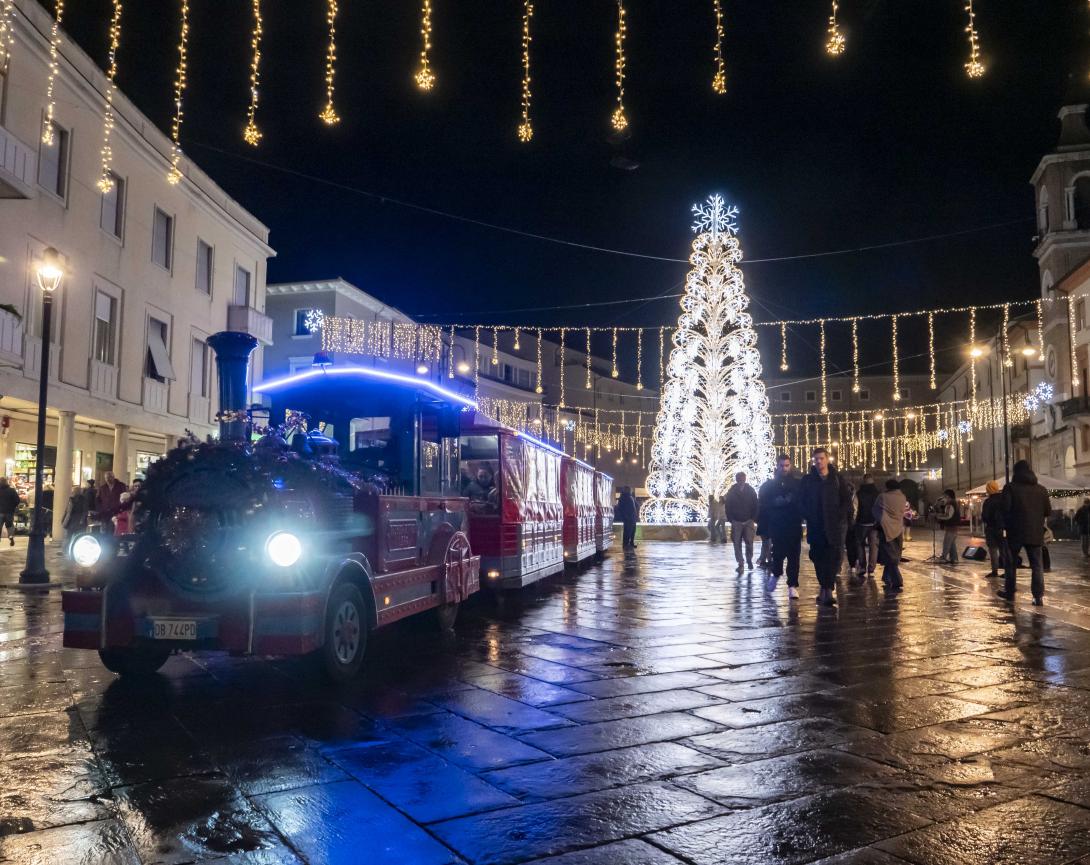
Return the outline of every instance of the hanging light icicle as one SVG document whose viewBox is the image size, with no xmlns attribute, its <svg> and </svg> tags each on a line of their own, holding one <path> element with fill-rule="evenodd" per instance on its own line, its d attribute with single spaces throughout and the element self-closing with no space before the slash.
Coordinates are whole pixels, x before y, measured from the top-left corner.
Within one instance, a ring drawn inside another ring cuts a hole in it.
<svg viewBox="0 0 1090 865">
<path fill-rule="evenodd" d="M 1003 308 L 1002 341 L 1003 361 L 1003 365 L 1007 367 L 1013 367 L 1013 362 L 1010 352 L 1009 335 L 1009 322 L 1010 304 L 1005 304 Z"/>
<path fill-rule="evenodd" d="M 113 104 L 114 93 L 116 89 L 117 55 L 120 41 L 122 5 L 121 0 L 113 0 L 111 20 L 109 30 L 109 44 L 103 127 L 103 142 L 101 150 L 101 164 L 100 175 L 97 185 L 102 194 L 108 193 L 114 186 L 112 171 L 112 136 L 115 123 Z"/>
<path fill-rule="evenodd" d="M 659 350 L 658 354 L 659 366 L 659 390 L 662 391 L 664 380 L 665 357 L 664 340 L 665 327 L 660 327 L 659 332 Z"/>
<path fill-rule="evenodd" d="M 821 395 L 820 412 L 823 414 L 828 414 L 829 410 L 827 399 L 827 374 L 826 351 L 826 335 L 825 320 L 819 321 L 820 344 L 820 355 Z"/>
<path fill-rule="evenodd" d="M 421 91 L 430 91 L 434 86 L 436 78 L 430 66 L 431 34 L 432 30 L 431 15 L 432 9 L 430 0 L 423 0 L 421 12 L 421 34 L 422 44 L 420 58 L 420 65 L 414 77 L 416 84 Z"/>
<path fill-rule="evenodd" d="M 636 388 L 638 391 L 643 389 L 642 374 L 642 356 L 643 328 L 637 329 L 637 379 Z"/>
<path fill-rule="evenodd" d="M 893 353 L 892 359 L 893 375 L 893 387 L 892 400 L 897 401 L 901 400 L 901 395 L 899 385 L 899 359 L 898 336 L 898 317 L 895 313 L 891 318 L 892 349 Z"/>
<path fill-rule="evenodd" d="M 559 332 L 559 364 L 560 368 L 559 379 L 559 400 L 558 407 L 561 409 L 565 408 L 565 398 L 566 394 L 565 387 L 565 366 L 566 368 L 565 355 L 566 328 L 561 328 Z"/>
<path fill-rule="evenodd" d="M 513 350 L 516 352 L 520 351 L 521 347 L 520 340 L 521 327 L 514 327 L 514 335 Z"/>
<path fill-rule="evenodd" d="M 256 124 L 256 115 L 259 98 L 259 90 L 261 47 L 261 41 L 263 33 L 263 24 L 261 10 L 261 0 L 252 0 L 253 20 L 253 26 L 251 43 L 252 55 L 250 74 L 250 101 L 247 113 L 247 123 L 243 133 L 244 141 L 252 146 L 257 146 L 262 136 Z"/>
<path fill-rule="evenodd" d="M 175 74 L 174 89 L 174 113 L 171 125 L 171 165 L 167 175 L 167 180 L 170 185 L 177 185 L 182 179 L 180 164 L 182 153 L 180 145 L 180 134 L 183 118 L 183 98 L 187 83 L 187 47 L 189 27 L 188 17 L 189 13 L 189 0 L 181 0 L 181 19 L 178 49 L 178 63 Z"/>
<path fill-rule="evenodd" d="M 614 130 L 619 131 L 626 129 L 629 123 L 625 112 L 623 99 L 624 94 L 626 19 L 626 12 L 623 0 L 617 0 L 618 21 L 615 36 L 615 73 L 617 105 L 611 117 L 611 124 Z"/>
<path fill-rule="evenodd" d="M 586 341 L 585 364 L 586 375 L 585 378 L 585 389 L 592 389 L 592 366 L 591 337 L 592 333 L 589 327 L 585 330 Z"/>
<path fill-rule="evenodd" d="M 51 27 L 49 49 L 50 58 L 46 97 L 46 115 L 44 119 L 41 141 L 48 146 L 53 146 L 55 142 L 55 136 L 53 127 L 55 112 L 55 83 L 59 68 L 59 53 L 60 37 L 59 33 L 63 18 L 64 8 L 64 0 L 56 0 L 54 20 Z"/>
<path fill-rule="evenodd" d="M 1071 382 L 1073 390 L 1078 388 L 1080 384 L 1076 346 L 1076 308 L 1074 294 L 1068 294 L 1067 298 L 1069 333 L 1070 356 L 1071 368 Z"/>
<path fill-rule="evenodd" d="M 542 376 L 543 371 L 542 358 L 542 340 L 543 334 L 541 328 L 537 328 L 537 335 L 536 360 L 536 374 L 537 380 L 535 390 L 537 394 L 543 393 Z"/>
<path fill-rule="evenodd" d="M 852 351 L 853 359 L 853 372 L 852 393 L 859 393 L 861 388 L 859 381 L 859 352 L 858 329 L 858 319 L 853 318 L 851 324 Z"/>
<path fill-rule="evenodd" d="M 492 347 L 491 366 L 499 366 L 498 344 L 499 332 L 497 328 L 493 328 L 492 341 Z"/>
<path fill-rule="evenodd" d="M 977 401 L 977 384 L 976 365 L 978 356 L 981 354 L 981 350 L 976 344 L 976 307 L 971 307 L 969 315 L 970 374 L 971 384 L 970 383 L 971 396 L 970 409 L 975 411 Z"/>
<path fill-rule="evenodd" d="M 618 359 L 618 330 L 615 326 L 612 331 L 612 364 L 611 377 L 615 378 L 619 378 Z"/>
<path fill-rule="evenodd" d="M 832 0 L 831 5 L 831 13 L 829 19 L 827 31 L 827 40 L 825 46 L 827 53 L 832 56 L 838 56 L 844 53 L 846 46 L 846 40 L 839 27 L 838 20 L 838 4 L 837 0 Z"/>
<path fill-rule="evenodd" d="M 712 82 L 712 88 L 714 92 L 721 95 L 726 93 L 727 88 L 726 84 L 725 65 L 722 46 L 724 35 L 724 30 L 722 6 L 722 0 L 714 0 L 714 6 L 716 37 L 714 53 L 715 69 Z"/>
<path fill-rule="evenodd" d="M 937 390 L 936 365 L 934 323 L 934 314 L 929 311 L 928 316 L 929 365 L 929 384 L 931 390 Z"/>
<path fill-rule="evenodd" d="M 6 72 L 9 66 L 14 43 L 14 0 L 1 0 L 0 5 L 0 71 Z"/>
<path fill-rule="evenodd" d="M 474 331 L 474 377 L 475 399 L 479 398 L 479 380 L 481 351 L 480 326 L 475 326 Z"/>
<path fill-rule="evenodd" d="M 534 9 L 532 0 L 524 0 L 524 6 L 521 38 L 523 71 L 521 97 L 521 121 L 517 130 L 519 141 L 528 142 L 533 138 L 533 131 L 531 119 L 531 102 L 532 98 L 531 83 L 531 58 L 530 49 L 532 37 L 531 32 L 531 23 Z"/>
<path fill-rule="evenodd" d="M 455 348 L 455 329 L 453 325 L 451 325 L 449 331 L 449 347 L 448 370 L 448 379 L 455 379 L 454 346 Z"/>
<path fill-rule="evenodd" d="M 780 326 L 781 346 L 781 355 L 780 370 L 785 372 L 789 370 L 787 355 L 787 340 L 786 323 L 781 322 Z"/>
<path fill-rule="evenodd" d="M 338 5 L 337 0 L 327 0 L 327 11 L 328 39 L 325 70 L 325 81 L 327 101 L 324 109 L 320 112 L 319 117 L 324 123 L 330 126 L 336 125 L 341 119 L 335 110 L 334 99 L 336 60 L 336 17 L 338 13 Z"/>
<path fill-rule="evenodd" d="M 975 23 L 975 14 L 972 0 L 967 0 L 965 10 L 968 16 L 968 22 L 965 29 L 968 36 L 969 47 L 970 51 L 969 58 L 965 65 L 966 72 L 969 78 L 974 79 L 982 77 L 985 73 L 986 69 L 981 60 L 979 37 Z"/>
</svg>

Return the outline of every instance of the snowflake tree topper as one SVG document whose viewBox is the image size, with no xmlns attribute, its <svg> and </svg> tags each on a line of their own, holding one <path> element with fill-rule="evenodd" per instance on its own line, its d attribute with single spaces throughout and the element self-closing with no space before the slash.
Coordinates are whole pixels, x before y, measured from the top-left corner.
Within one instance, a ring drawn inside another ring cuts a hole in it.
<svg viewBox="0 0 1090 865">
<path fill-rule="evenodd" d="M 720 194 L 712 194 L 704 204 L 696 204 L 692 205 L 692 211 L 696 218 L 692 227 L 693 231 L 698 234 L 710 232 L 714 238 L 724 231 L 736 236 L 739 230 L 737 219 L 739 212 L 738 206 L 727 206 Z"/>
</svg>

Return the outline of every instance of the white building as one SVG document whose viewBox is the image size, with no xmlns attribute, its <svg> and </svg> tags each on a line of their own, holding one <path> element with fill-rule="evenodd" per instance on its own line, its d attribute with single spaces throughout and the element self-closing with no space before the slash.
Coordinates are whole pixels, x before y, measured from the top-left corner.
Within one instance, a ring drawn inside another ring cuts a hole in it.
<svg viewBox="0 0 1090 865">
<path fill-rule="evenodd" d="M 71 485 L 85 478 L 100 478 L 108 468 L 127 481 L 189 429 L 200 437 L 215 431 L 214 371 L 205 338 L 223 329 L 248 331 L 268 345 L 272 324 L 264 314 L 266 262 L 272 254 L 267 229 L 187 159 L 182 160 L 183 179 L 176 186 L 166 182 L 172 143 L 119 91 L 113 97 L 116 122 L 112 137 L 112 189 L 104 195 L 99 189 L 107 77 L 62 30 L 54 92 L 54 144 L 42 143 L 47 104 L 51 18 L 35 0 L 15 0 L 14 39 L 9 65 L 0 73 L 0 303 L 11 305 L 21 316 L 0 311 L 0 460 L 20 486 L 33 481 L 38 378 L 41 353 L 41 299 L 33 271 L 45 247 L 57 249 L 67 271 L 54 301 L 46 463 L 46 482 L 56 480 L 55 537 Z M 255 374 L 260 374 L 260 350 L 255 357 Z"/>
</svg>

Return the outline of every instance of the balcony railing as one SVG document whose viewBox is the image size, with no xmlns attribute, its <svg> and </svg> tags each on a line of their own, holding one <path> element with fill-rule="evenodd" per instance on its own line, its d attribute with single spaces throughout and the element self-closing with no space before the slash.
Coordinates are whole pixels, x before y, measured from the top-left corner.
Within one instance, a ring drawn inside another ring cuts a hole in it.
<svg viewBox="0 0 1090 865">
<path fill-rule="evenodd" d="M 168 383 L 145 377 L 143 381 L 143 406 L 149 412 L 157 414 L 166 414 L 168 410 L 168 403 L 169 387 Z"/>
<path fill-rule="evenodd" d="M 8 312 L 0 310 L 0 358 L 13 363 L 21 363 L 23 359 L 23 320 Z"/>
<path fill-rule="evenodd" d="M 272 345 L 272 321 L 270 317 L 248 306 L 232 305 L 228 307 L 227 325 L 229 330 L 251 334 L 260 342 L 265 345 Z"/>
<path fill-rule="evenodd" d="M 103 363 L 93 358 L 89 362 L 89 391 L 93 397 L 114 401 L 117 397 L 118 368 L 114 365 Z"/>
<path fill-rule="evenodd" d="M 1090 398 L 1084 395 L 1062 401 L 1059 405 L 1062 417 L 1065 420 L 1082 415 L 1090 414 Z"/>
<path fill-rule="evenodd" d="M 42 342 L 40 337 L 26 334 L 23 341 L 24 352 L 23 359 L 24 376 L 35 380 L 39 379 L 41 367 L 41 356 Z M 58 376 L 60 349 L 58 345 L 54 343 L 50 352 L 49 365 L 49 376 L 51 380 L 56 380 Z"/>
<path fill-rule="evenodd" d="M 192 422 L 204 425 L 210 424 L 210 402 L 209 398 L 190 393 L 189 396 L 188 417 Z"/>
<path fill-rule="evenodd" d="M 15 198 L 28 199 L 34 197 L 35 193 L 34 181 L 36 172 L 36 152 L 6 129 L 0 125 L 0 198 Z"/>
<path fill-rule="evenodd" d="M 1031 436 L 1030 422 L 1026 422 L 1010 426 L 1010 435 L 1012 440 L 1026 439 L 1027 441 Z"/>
</svg>

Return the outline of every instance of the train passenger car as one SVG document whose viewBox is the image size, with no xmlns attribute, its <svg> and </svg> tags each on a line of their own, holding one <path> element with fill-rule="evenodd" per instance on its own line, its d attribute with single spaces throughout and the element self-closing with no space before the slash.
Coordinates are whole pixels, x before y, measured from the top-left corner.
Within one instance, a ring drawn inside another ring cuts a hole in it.
<svg viewBox="0 0 1090 865">
<path fill-rule="evenodd" d="M 595 497 L 595 473 L 593 467 L 571 456 L 566 456 L 561 463 L 561 488 L 564 515 L 563 530 L 564 560 L 567 565 L 574 566 L 595 555 L 597 551 L 595 532 L 598 515 Z"/>
<path fill-rule="evenodd" d="M 493 589 L 518 589 L 562 571 L 564 567 L 562 532 L 561 464 L 565 454 L 535 438 L 502 425 L 481 413 L 463 411 L 459 454 L 463 495 L 469 498 L 469 524 L 475 552 L 480 554 L 483 585 Z"/>
<path fill-rule="evenodd" d="M 595 527 L 595 539 L 596 551 L 599 556 L 603 555 L 614 542 L 614 500 L 613 477 L 595 469 L 594 478 L 594 491 L 597 516 Z"/>
<path fill-rule="evenodd" d="M 213 649 L 239 654 L 313 655 L 333 681 L 347 680 L 361 669 L 369 631 L 411 615 L 433 610 L 442 627 L 452 626 L 459 603 L 478 590 L 480 559 L 471 551 L 467 500 L 460 495 L 457 459 L 461 412 L 474 403 L 431 384 L 367 368 L 318 369 L 256 387 L 272 399 L 270 420 L 283 419 L 256 442 L 244 407 L 248 359 L 257 341 L 250 335 L 227 332 L 210 337 L 220 377 L 220 441 L 186 442 L 151 467 L 136 501 L 134 534 L 119 541 L 100 535 L 81 535 L 73 541 L 72 556 L 85 569 L 77 590 L 63 593 L 64 646 L 98 650 L 105 666 L 121 674 L 147 674 L 157 670 L 174 650 Z"/>
</svg>

